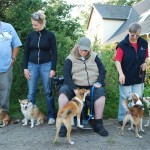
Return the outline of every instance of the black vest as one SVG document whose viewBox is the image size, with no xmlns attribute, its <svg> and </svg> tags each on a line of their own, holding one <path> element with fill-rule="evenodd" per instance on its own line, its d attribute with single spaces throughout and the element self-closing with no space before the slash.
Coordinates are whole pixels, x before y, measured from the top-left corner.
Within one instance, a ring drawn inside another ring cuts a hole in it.
<svg viewBox="0 0 150 150">
<path fill-rule="evenodd" d="M 144 72 L 144 77 L 141 77 L 140 74 L 140 66 L 145 62 L 146 56 L 146 50 L 148 49 L 148 45 L 147 41 L 139 37 L 137 42 L 138 44 L 138 48 L 137 53 L 134 48 L 129 41 L 129 35 L 127 35 L 124 40 L 123 40 L 119 43 L 117 47 L 120 47 L 123 51 L 123 58 L 121 64 L 123 72 L 125 76 L 125 83 L 124 85 L 126 86 L 135 84 L 139 84 L 144 82 L 145 74 Z"/>
</svg>

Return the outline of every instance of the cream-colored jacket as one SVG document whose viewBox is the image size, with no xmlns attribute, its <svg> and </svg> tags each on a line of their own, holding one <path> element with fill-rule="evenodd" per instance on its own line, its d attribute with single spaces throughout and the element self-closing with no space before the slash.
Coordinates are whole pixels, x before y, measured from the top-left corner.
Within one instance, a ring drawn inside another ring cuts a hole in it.
<svg viewBox="0 0 150 150">
<path fill-rule="evenodd" d="M 82 60 L 81 58 L 77 58 L 74 56 L 70 54 L 67 58 L 68 60 L 69 58 L 72 62 L 72 72 L 71 70 L 72 75 L 72 79 L 76 85 L 81 86 L 91 86 L 96 82 L 97 82 L 99 74 L 99 71 L 97 65 L 95 61 L 95 58 L 97 54 L 95 52 L 91 52 L 90 58 L 89 56 L 86 60 Z"/>
</svg>

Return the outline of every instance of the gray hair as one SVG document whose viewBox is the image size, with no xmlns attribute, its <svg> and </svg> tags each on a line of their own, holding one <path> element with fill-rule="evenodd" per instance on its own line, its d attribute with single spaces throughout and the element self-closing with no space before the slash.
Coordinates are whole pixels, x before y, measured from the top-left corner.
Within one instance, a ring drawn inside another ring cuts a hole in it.
<svg viewBox="0 0 150 150">
<path fill-rule="evenodd" d="M 135 23 L 130 24 L 129 29 L 128 28 L 129 32 L 131 32 L 136 33 L 137 31 L 141 31 L 141 27 L 139 23 L 135 22 Z"/>
</svg>

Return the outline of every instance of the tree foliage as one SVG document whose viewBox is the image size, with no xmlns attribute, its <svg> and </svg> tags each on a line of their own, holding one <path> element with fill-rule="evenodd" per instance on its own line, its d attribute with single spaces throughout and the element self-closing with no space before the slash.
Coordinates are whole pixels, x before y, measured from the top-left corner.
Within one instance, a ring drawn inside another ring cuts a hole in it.
<svg viewBox="0 0 150 150">
<path fill-rule="evenodd" d="M 125 6 L 126 5 L 130 6 L 135 4 L 143 0 L 108 0 L 110 1 L 105 3 L 107 4 L 116 5 L 124 5 Z"/>
</svg>

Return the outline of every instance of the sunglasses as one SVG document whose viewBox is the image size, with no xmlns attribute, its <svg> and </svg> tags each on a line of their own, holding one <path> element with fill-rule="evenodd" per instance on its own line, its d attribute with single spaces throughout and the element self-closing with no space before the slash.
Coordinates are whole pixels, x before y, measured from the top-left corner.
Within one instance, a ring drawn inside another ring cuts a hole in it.
<svg viewBox="0 0 150 150">
<path fill-rule="evenodd" d="M 31 15 L 32 19 L 39 21 L 38 20 L 44 21 L 43 20 L 42 18 L 41 20 L 40 14 L 36 13 Z"/>
</svg>

